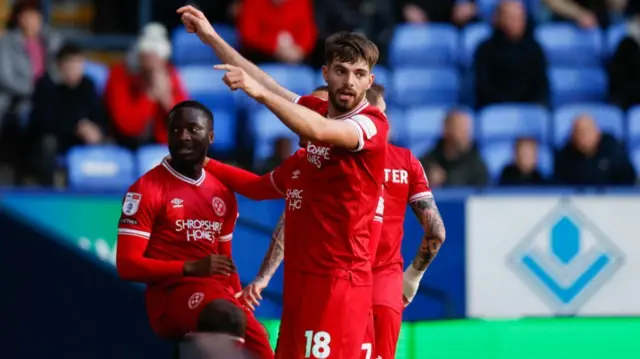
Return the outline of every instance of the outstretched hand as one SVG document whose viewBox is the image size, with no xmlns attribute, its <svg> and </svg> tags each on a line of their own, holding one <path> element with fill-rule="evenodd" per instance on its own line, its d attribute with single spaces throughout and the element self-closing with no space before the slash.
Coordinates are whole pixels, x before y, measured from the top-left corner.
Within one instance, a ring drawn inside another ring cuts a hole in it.
<svg viewBox="0 0 640 359">
<path fill-rule="evenodd" d="M 266 93 L 266 89 L 258 82 L 239 67 L 227 64 L 223 64 L 219 65 L 215 65 L 214 69 L 226 71 L 223 77 L 223 82 L 233 91 L 240 89 L 244 91 L 248 95 L 260 102 Z"/>
<path fill-rule="evenodd" d="M 201 40 L 201 41 L 206 42 L 207 36 L 215 35 L 215 31 L 211 24 L 202 12 L 194 7 L 189 5 L 190 6 L 184 6 L 178 9 L 177 12 L 181 16 L 181 20 L 186 28 L 187 32 L 191 33 L 195 33 Z"/>
</svg>

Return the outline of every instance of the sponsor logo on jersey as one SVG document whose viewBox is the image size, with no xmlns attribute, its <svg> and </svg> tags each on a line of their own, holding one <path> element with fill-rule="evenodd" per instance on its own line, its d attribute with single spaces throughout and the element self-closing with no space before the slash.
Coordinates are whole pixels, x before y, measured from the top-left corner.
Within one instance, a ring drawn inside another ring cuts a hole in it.
<svg viewBox="0 0 640 359">
<path fill-rule="evenodd" d="M 175 230 L 179 233 L 186 232 L 186 238 L 187 242 L 205 240 L 211 242 L 215 240 L 216 236 L 220 236 L 223 226 L 222 222 L 206 220 L 192 219 L 180 219 L 175 221 Z"/>
<path fill-rule="evenodd" d="M 128 216 L 133 216 L 138 210 L 142 195 L 138 193 L 128 192 L 125 197 L 122 208 L 122 213 Z"/>
<path fill-rule="evenodd" d="M 183 206 L 183 200 L 178 198 L 173 198 L 175 199 L 171 200 L 171 204 L 173 205 L 173 208 L 182 208 Z"/>
<path fill-rule="evenodd" d="M 327 146 L 318 146 L 309 141 L 307 144 L 307 158 L 309 162 L 317 167 L 317 168 L 321 168 L 324 161 L 330 160 L 331 148 Z"/>
<path fill-rule="evenodd" d="M 204 293 L 200 292 L 197 292 L 192 294 L 188 300 L 188 307 L 193 310 L 197 308 L 202 302 L 204 298 Z"/>
<path fill-rule="evenodd" d="M 396 184 L 408 184 L 408 173 L 406 170 L 396 169 L 385 169 L 385 182 L 390 182 Z"/>
<path fill-rule="evenodd" d="M 119 223 L 125 225 L 137 225 L 138 223 L 138 221 L 132 218 L 121 218 Z"/>
<path fill-rule="evenodd" d="M 224 201 L 220 198 L 215 196 L 212 200 L 212 206 L 214 211 L 218 216 L 223 217 L 226 213 L 226 205 Z"/>
<path fill-rule="evenodd" d="M 286 192 L 286 201 L 288 208 L 288 210 L 293 211 L 301 209 L 303 202 L 303 191 L 305 190 L 295 189 L 288 189 Z"/>
</svg>

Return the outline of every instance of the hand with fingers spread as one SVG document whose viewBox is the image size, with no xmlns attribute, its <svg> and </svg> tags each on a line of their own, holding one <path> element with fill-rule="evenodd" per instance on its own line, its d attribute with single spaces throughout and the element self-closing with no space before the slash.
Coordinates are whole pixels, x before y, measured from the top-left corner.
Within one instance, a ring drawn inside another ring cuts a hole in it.
<svg viewBox="0 0 640 359">
<path fill-rule="evenodd" d="M 184 6 L 178 9 L 177 12 L 181 17 L 181 21 L 182 21 L 186 28 L 187 32 L 194 33 L 204 42 L 206 41 L 207 37 L 215 34 L 215 30 L 211 24 L 202 12 L 194 7 L 189 5 L 190 6 Z"/>
<path fill-rule="evenodd" d="M 258 277 L 250 284 L 241 291 L 234 296 L 239 299 L 244 299 L 244 303 L 250 310 L 255 311 L 255 307 L 260 305 L 259 301 L 262 300 L 261 292 L 266 288 L 269 282 L 267 278 Z"/>
<path fill-rule="evenodd" d="M 239 67 L 227 64 L 220 65 L 215 65 L 214 69 L 226 71 L 223 77 L 223 82 L 233 91 L 240 89 L 244 91 L 248 95 L 260 102 L 266 93 L 266 88 L 258 82 Z"/>
</svg>

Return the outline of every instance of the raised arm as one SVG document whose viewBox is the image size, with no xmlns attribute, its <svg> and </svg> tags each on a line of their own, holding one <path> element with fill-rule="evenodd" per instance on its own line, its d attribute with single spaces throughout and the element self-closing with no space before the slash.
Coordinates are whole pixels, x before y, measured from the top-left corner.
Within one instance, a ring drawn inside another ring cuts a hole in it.
<svg viewBox="0 0 640 359">
<path fill-rule="evenodd" d="M 259 303 L 262 298 L 261 293 L 268 285 L 271 279 L 277 270 L 284 258 L 284 225 L 285 215 L 283 212 L 272 234 L 271 242 L 263 260 L 257 276 L 242 292 L 238 293 L 237 297 L 243 297 L 248 307 L 253 310 Z"/>
<path fill-rule="evenodd" d="M 273 172 L 260 176 L 245 170 L 232 166 L 223 163 L 215 160 L 209 159 L 205 164 L 205 170 L 212 174 L 234 192 L 244 196 L 253 200 L 264 200 L 282 198 L 284 197 L 284 192 L 276 186 L 273 177 Z"/>
<path fill-rule="evenodd" d="M 270 91 L 282 97 L 288 101 L 292 101 L 296 98 L 296 94 L 280 85 L 270 76 L 253 63 L 245 58 L 222 38 L 213 28 L 202 12 L 191 6 L 184 6 L 177 10 L 188 31 L 197 34 L 201 41 L 211 47 L 217 55 L 224 63 L 239 67 Z"/>
</svg>

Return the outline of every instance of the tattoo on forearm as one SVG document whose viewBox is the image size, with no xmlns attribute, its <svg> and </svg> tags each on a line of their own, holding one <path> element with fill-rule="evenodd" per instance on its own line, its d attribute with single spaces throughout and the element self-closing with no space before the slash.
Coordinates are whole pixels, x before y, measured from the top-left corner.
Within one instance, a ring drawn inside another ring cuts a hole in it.
<svg viewBox="0 0 640 359">
<path fill-rule="evenodd" d="M 272 235 L 272 239 L 270 245 L 261 265 L 258 275 L 259 278 L 266 278 L 270 279 L 276 271 L 284 257 L 284 224 L 285 216 L 283 212 L 276 226 Z"/>
<path fill-rule="evenodd" d="M 412 202 L 410 205 L 413 211 L 418 218 L 425 231 L 420 247 L 413 261 L 413 265 L 417 270 L 422 271 L 426 270 L 436 256 L 442 245 L 446 236 L 446 231 L 439 211 L 433 197 Z"/>
</svg>

